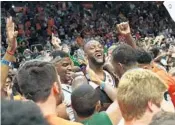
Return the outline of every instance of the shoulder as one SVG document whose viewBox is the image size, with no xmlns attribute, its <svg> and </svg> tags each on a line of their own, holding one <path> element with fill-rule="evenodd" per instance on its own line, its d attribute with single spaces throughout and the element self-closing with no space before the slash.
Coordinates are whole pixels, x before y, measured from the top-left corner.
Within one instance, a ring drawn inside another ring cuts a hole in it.
<svg viewBox="0 0 175 125">
<path fill-rule="evenodd" d="M 72 92 L 72 89 L 70 85 L 65 84 L 61 84 L 62 90 L 67 92 L 70 93 Z"/>
<path fill-rule="evenodd" d="M 97 114 L 95 114 L 97 115 L 93 117 L 96 119 L 98 119 L 104 124 L 112 125 L 112 123 L 108 115 L 105 111 L 103 111 Z"/>
<path fill-rule="evenodd" d="M 65 125 L 83 125 L 81 123 L 73 122 L 60 118 L 55 115 L 49 115 L 47 116 L 46 117 L 47 122 L 48 121 L 50 125 L 56 125 L 60 124 Z"/>
<path fill-rule="evenodd" d="M 114 77 L 108 72 L 104 70 L 105 76 L 106 77 L 105 82 L 111 84 L 113 87 L 114 85 Z"/>
<path fill-rule="evenodd" d="M 110 123 L 110 119 L 108 115 L 105 111 L 104 111 L 97 113 L 93 115 L 93 119 L 103 121 L 109 121 Z"/>
</svg>

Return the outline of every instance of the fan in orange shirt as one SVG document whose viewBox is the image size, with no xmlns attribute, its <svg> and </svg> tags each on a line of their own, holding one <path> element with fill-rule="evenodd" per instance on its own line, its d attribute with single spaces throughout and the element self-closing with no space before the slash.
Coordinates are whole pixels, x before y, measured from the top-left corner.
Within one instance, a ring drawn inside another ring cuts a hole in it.
<svg viewBox="0 0 175 125">
<path fill-rule="evenodd" d="M 175 91 L 175 79 L 163 69 L 163 67 L 159 65 L 152 61 L 152 59 L 151 54 L 150 54 L 143 49 L 138 49 L 136 50 L 137 52 L 137 60 L 139 67 L 146 69 L 152 70 L 155 73 L 164 81 L 165 85 L 167 88 L 169 92 L 169 94 L 171 97 L 172 101 L 174 105 L 175 108 L 175 93 L 174 95 Z"/>
</svg>

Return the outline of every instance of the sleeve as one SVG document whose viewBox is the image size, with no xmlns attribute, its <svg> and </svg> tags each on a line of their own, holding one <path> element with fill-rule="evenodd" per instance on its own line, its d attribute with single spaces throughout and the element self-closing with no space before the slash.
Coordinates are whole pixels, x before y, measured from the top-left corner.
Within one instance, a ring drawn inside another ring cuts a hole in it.
<svg viewBox="0 0 175 125">
<path fill-rule="evenodd" d="M 105 111 L 101 112 L 100 111 L 99 115 L 101 122 L 102 123 L 104 124 L 102 125 L 112 125 L 112 123 L 109 117 Z"/>
</svg>

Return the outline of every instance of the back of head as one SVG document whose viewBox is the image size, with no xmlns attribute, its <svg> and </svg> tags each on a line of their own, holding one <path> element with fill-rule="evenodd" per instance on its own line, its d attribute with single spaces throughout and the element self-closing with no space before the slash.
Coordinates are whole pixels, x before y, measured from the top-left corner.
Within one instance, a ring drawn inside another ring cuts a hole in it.
<svg viewBox="0 0 175 125">
<path fill-rule="evenodd" d="M 140 48 L 136 50 L 137 52 L 137 62 L 140 64 L 150 64 L 152 60 L 151 54 L 150 54 L 145 50 Z"/>
<path fill-rule="evenodd" d="M 136 53 L 135 49 L 130 46 L 126 44 L 121 44 L 119 45 L 113 50 L 112 55 L 113 61 L 119 63 L 123 64 L 127 66 L 133 65 L 137 63 L 137 60 Z"/>
<path fill-rule="evenodd" d="M 12 86 L 13 95 L 18 95 L 18 94 L 22 95 L 22 93 L 18 84 L 17 77 L 17 76 L 16 74 L 13 80 L 13 88 Z"/>
<path fill-rule="evenodd" d="M 99 100 L 99 96 L 96 92 L 95 89 L 94 89 L 88 84 L 83 84 L 81 85 L 72 92 L 71 99 L 73 109 L 75 110 L 78 116 L 83 117 L 88 117 L 92 115 L 95 111 L 95 110 L 97 103 L 100 99 Z"/>
<path fill-rule="evenodd" d="M 162 112 L 159 112 L 153 117 L 152 122 L 148 125 L 174 125 L 175 123 L 175 113 L 167 112 L 166 112 L 160 111 Z"/>
<path fill-rule="evenodd" d="M 2 105 L 1 114 L 1 121 L 2 125 L 48 125 L 48 124 L 45 120 L 42 113 L 41 112 L 39 108 L 39 107 L 35 106 L 37 105 L 31 102 L 12 101 L 2 100 L 1 107 Z"/>
<path fill-rule="evenodd" d="M 133 70 L 126 72 L 122 77 L 119 83 L 117 97 L 120 108 L 123 116 L 126 121 L 131 121 L 129 120 L 137 119 L 137 120 L 143 117 L 143 116 L 146 111 L 148 104 L 148 102 L 151 102 L 158 107 L 160 107 L 160 105 L 163 99 L 163 94 L 166 90 L 166 88 L 163 81 L 154 73 L 148 70 L 142 69 L 133 69 Z"/>
<path fill-rule="evenodd" d="M 75 77 L 73 81 L 72 82 L 72 90 L 76 89 L 77 88 L 81 85 L 84 84 L 88 84 L 88 81 L 86 77 L 81 75 L 76 77 Z"/>
<path fill-rule="evenodd" d="M 66 52 L 59 50 L 55 50 L 57 51 L 54 51 L 49 55 L 53 57 L 54 60 L 56 57 L 62 58 L 69 57 L 69 56 Z"/>
<path fill-rule="evenodd" d="M 152 47 L 154 48 L 150 49 L 151 54 L 152 52 L 153 58 L 156 58 L 159 54 L 160 51 L 158 47 Z"/>
<path fill-rule="evenodd" d="M 17 77 L 18 84 L 20 88 L 21 92 L 25 97 L 25 98 L 35 101 L 33 102 L 45 101 L 49 97 L 51 90 L 52 87 L 55 81 L 56 82 L 58 83 L 58 79 L 56 70 L 52 64 L 48 62 L 36 61 L 30 61 L 28 62 L 27 62 L 19 69 L 18 74 L 18 79 Z"/>
<path fill-rule="evenodd" d="M 51 63 L 55 65 L 59 62 L 64 58 L 70 57 L 69 56 L 69 55 L 63 51 L 57 50 L 55 51 L 53 51 L 51 55 L 53 58 L 51 61 Z"/>
</svg>

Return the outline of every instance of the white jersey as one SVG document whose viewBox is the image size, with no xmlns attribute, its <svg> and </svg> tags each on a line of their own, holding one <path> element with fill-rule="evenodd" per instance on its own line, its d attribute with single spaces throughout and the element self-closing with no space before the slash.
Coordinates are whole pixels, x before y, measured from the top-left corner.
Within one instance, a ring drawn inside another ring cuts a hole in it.
<svg viewBox="0 0 175 125">
<path fill-rule="evenodd" d="M 70 85 L 65 84 L 61 84 L 62 89 L 64 96 L 64 101 L 69 102 L 70 102 L 71 98 L 72 89 Z"/>
<path fill-rule="evenodd" d="M 105 82 L 104 80 L 105 83 L 110 85 L 114 87 L 115 87 L 115 80 L 114 79 L 107 71 L 103 70 L 105 74 Z M 89 83 L 95 90 L 98 86 L 100 86 L 95 83 L 91 81 L 89 81 Z"/>
<path fill-rule="evenodd" d="M 68 115 L 70 120 L 73 121 L 75 121 L 75 116 L 73 110 L 71 106 L 71 99 L 72 87 L 69 85 L 65 84 L 61 84 L 62 90 L 63 90 L 64 98 L 64 102 L 66 105 L 67 106 L 66 111 Z"/>
</svg>

